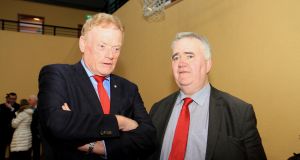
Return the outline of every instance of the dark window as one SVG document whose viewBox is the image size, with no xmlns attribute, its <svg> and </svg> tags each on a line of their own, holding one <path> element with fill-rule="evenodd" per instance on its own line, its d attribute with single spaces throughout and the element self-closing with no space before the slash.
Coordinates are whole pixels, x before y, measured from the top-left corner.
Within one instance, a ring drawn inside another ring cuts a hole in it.
<svg viewBox="0 0 300 160">
<path fill-rule="evenodd" d="M 18 21 L 19 23 L 18 28 L 20 32 L 32 33 L 39 34 L 43 34 L 44 30 L 43 26 L 45 21 L 44 17 L 29 15 L 19 14 L 18 17 Z"/>
</svg>

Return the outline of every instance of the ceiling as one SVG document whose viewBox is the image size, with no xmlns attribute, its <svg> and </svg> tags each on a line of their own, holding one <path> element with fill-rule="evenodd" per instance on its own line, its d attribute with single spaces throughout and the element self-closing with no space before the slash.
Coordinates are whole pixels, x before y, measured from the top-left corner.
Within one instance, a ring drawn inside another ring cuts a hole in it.
<svg viewBox="0 0 300 160">
<path fill-rule="evenodd" d="M 27 1 L 43 3 L 48 4 L 61 6 L 79 9 L 87 10 L 97 12 L 103 12 L 112 14 L 128 1 L 129 0 L 29 0 Z"/>
</svg>

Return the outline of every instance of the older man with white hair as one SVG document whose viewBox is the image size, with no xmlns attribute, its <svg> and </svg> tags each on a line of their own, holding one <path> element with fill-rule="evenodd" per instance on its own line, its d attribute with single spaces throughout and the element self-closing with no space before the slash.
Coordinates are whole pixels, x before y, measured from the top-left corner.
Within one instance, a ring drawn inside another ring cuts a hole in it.
<svg viewBox="0 0 300 160">
<path fill-rule="evenodd" d="M 172 44 L 172 51 L 171 59 L 174 78 L 180 90 L 174 93 L 154 104 L 150 112 L 150 115 L 157 130 L 157 149 L 150 159 L 155 160 L 212 160 L 265 160 L 266 158 L 259 133 L 256 127 L 256 117 L 252 105 L 249 104 L 229 94 L 216 89 L 209 84 L 208 75 L 212 65 L 210 47 L 206 38 L 191 32 L 178 33 Z"/>
<path fill-rule="evenodd" d="M 37 106 L 37 103 L 38 99 L 36 95 L 30 95 L 28 99 L 28 101 L 29 105 L 33 107 L 34 108 L 38 107 Z"/>
</svg>

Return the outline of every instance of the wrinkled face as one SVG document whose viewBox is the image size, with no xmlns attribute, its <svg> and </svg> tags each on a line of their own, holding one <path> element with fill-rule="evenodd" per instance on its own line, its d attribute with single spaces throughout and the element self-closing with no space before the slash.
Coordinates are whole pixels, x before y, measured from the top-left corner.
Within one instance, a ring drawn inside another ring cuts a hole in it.
<svg viewBox="0 0 300 160">
<path fill-rule="evenodd" d="M 9 95 L 6 99 L 7 103 L 12 104 L 16 103 L 17 97 L 18 96 Z"/>
<path fill-rule="evenodd" d="M 37 100 L 33 98 L 28 98 L 28 101 L 29 105 L 35 107 L 37 103 Z"/>
<path fill-rule="evenodd" d="M 116 65 L 120 53 L 122 42 L 123 37 L 123 33 L 113 25 L 109 25 L 104 27 L 98 26 L 93 27 L 85 36 L 80 37 L 80 41 L 79 43 L 81 52 L 83 52 L 83 59 L 85 64 L 92 73 L 98 75 L 102 76 L 106 76 L 112 73 Z"/>
<path fill-rule="evenodd" d="M 208 83 L 208 73 L 211 67 L 211 60 L 206 60 L 204 56 L 204 47 L 201 41 L 197 39 L 193 38 L 186 37 L 181 39 L 174 42 L 173 47 L 172 60 L 172 64 L 173 74 L 176 82 L 180 89 L 189 93 L 192 94 L 199 90 L 203 87 Z"/>
</svg>

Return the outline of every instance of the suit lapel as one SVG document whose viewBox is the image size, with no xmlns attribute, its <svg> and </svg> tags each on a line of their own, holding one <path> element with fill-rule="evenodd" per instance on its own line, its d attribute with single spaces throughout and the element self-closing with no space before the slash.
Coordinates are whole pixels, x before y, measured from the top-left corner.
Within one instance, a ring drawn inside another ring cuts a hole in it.
<svg viewBox="0 0 300 160">
<path fill-rule="evenodd" d="M 87 102 L 91 103 L 91 106 L 100 106 L 98 107 L 97 107 L 99 112 L 103 113 L 103 112 L 99 99 L 91 82 L 90 79 L 87 74 L 82 65 L 81 62 L 78 62 L 78 63 L 74 65 L 75 70 L 78 76 L 77 75 L 78 80 L 78 84 L 84 93 L 83 93 L 87 98 Z"/>
<path fill-rule="evenodd" d="M 218 139 L 219 129 L 220 129 L 221 117 L 221 104 L 222 102 L 219 97 L 217 93 L 216 94 L 217 90 L 216 89 L 212 87 L 211 92 L 209 108 L 209 123 L 208 134 L 207 143 L 206 156 L 205 160 L 210 160 L 212 157 L 216 143 Z"/>
<path fill-rule="evenodd" d="M 158 121 L 158 124 L 156 125 L 160 126 L 157 128 L 158 132 L 159 141 L 158 139 L 158 141 L 160 145 L 159 154 L 157 155 L 160 155 L 161 150 L 165 133 L 171 115 L 175 104 L 175 102 L 178 96 L 179 92 L 178 90 L 177 92 L 173 93 L 167 100 L 165 104 L 162 105 L 164 106 L 159 107 L 160 111 L 158 111 L 159 115 L 159 117 L 157 117 Z"/>
<path fill-rule="evenodd" d="M 120 110 L 120 106 L 122 106 L 118 103 L 122 102 L 121 99 L 122 98 L 121 95 L 121 87 L 119 81 L 118 82 L 117 77 L 112 74 L 111 73 L 110 80 L 110 93 L 111 91 L 110 100 L 110 113 L 113 114 L 118 114 Z"/>
</svg>

